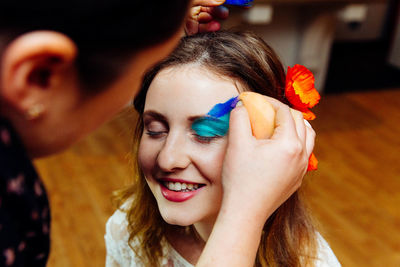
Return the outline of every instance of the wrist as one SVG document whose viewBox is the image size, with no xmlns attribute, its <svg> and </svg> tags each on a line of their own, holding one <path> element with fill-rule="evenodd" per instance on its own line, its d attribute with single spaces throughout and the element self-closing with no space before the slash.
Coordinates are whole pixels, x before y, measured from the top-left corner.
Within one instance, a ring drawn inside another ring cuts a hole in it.
<svg viewBox="0 0 400 267">
<path fill-rule="evenodd" d="M 260 241 L 264 222 L 260 220 L 254 220 L 245 213 L 237 212 L 228 205 L 227 209 L 222 206 L 219 213 L 211 234 L 207 242 L 199 261 L 196 266 L 199 267 L 207 266 L 236 267 L 253 266 Z"/>
<path fill-rule="evenodd" d="M 242 199 L 228 199 L 224 198 L 222 202 L 220 210 L 218 215 L 217 222 L 220 222 L 224 224 L 229 224 L 238 229 L 249 229 L 255 233 L 259 232 L 260 234 L 267 219 L 273 211 L 270 212 L 267 207 L 255 207 L 254 202 L 247 201 Z"/>
<path fill-rule="evenodd" d="M 243 194 L 239 196 L 230 194 L 231 195 L 224 194 L 224 195 L 218 217 L 224 220 L 230 220 L 236 224 L 245 224 L 251 222 L 252 226 L 261 229 L 261 231 L 266 221 L 275 210 L 274 206 L 272 201 L 262 201 L 261 199 L 257 198 L 257 194 L 245 197 L 244 198 Z"/>
</svg>

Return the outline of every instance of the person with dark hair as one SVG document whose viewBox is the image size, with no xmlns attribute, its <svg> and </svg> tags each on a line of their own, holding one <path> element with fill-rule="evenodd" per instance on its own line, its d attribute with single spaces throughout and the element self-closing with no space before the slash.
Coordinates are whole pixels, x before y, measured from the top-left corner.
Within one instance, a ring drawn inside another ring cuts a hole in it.
<svg viewBox="0 0 400 267">
<path fill-rule="evenodd" d="M 184 31 L 189 34 L 220 29 L 217 18 L 227 17 L 227 10 L 219 7 L 225 0 L 172 0 L 166 1 L 88 0 L 50 1 L 6 0 L 0 2 L 0 266 L 45 266 L 49 252 L 50 212 L 45 189 L 31 163 L 31 159 L 56 153 L 69 146 L 111 118 L 129 102 L 137 92 L 142 75 L 146 70 L 173 50 Z M 240 183 L 244 176 L 241 170 L 228 169 L 223 176 L 224 196 L 218 218 L 199 261 L 198 266 L 252 266 L 252 258 L 256 253 L 264 217 L 269 215 L 269 207 L 263 202 L 269 199 L 262 195 L 255 196 L 244 203 L 233 197 L 239 194 L 251 194 L 255 188 L 269 186 L 270 176 L 256 174 L 274 169 L 276 176 L 298 186 L 301 182 L 308 163 L 304 160 L 305 148 L 302 144 L 295 150 L 287 148 L 287 144 L 298 142 L 291 118 L 287 116 L 287 106 L 276 102 L 282 132 L 268 145 L 259 146 L 251 140 L 251 134 L 234 125 L 248 124 L 247 114 L 238 107 L 231 115 L 230 140 L 224 165 L 232 165 L 241 160 L 244 147 L 256 158 L 262 158 L 266 155 L 286 155 L 285 163 L 290 163 L 292 167 L 289 171 L 283 164 L 267 165 L 254 169 L 254 179 L 244 185 Z M 292 194 L 292 188 L 285 192 L 275 193 L 282 196 Z M 247 162 L 248 167 L 257 165 L 257 162 Z M 242 229 L 241 233 L 233 231 L 238 228 Z M 242 147 L 236 146 L 239 139 Z"/>
<path fill-rule="evenodd" d="M 107 267 L 128 266 L 177 266 L 188 267 L 205 262 L 200 256 L 214 232 L 216 223 L 225 211 L 225 200 L 232 201 L 246 220 L 242 228 L 234 228 L 224 236 L 228 240 L 250 227 L 255 229 L 255 235 L 251 236 L 256 244 L 256 250 L 239 251 L 243 247 L 240 239 L 227 257 L 236 258 L 236 253 L 247 259 L 243 262 L 230 261 L 232 266 L 341 266 L 329 246 L 315 228 L 297 190 L 300 184 L 287 177 L 292 170 L 298 178 L 298 163 L 281 150 L 271 154 L 255 154 L 246 141 L 251 130 L 248 122 L 230 120 L 229 132 L 220 130 L 227 124 L 218 124 L 215 119 L 202 132 L 199 125 L 211 117 L 209 110 L 218 103 L 225 102 L 243 92 L 255 92 L 266 96 L 277 109 L 275 134 L 268 140 L 250 140 L 257 148 L 277 141 L 287 126 L 295 128 L 296 137 L 303 147 L 300 158 L 308 159 L 313 151 L 314 133 L 309 124 L 305 124 L 302 113 L 294 110 L 290 111 L 277 101 L 292 105 L 285 94 L 286 75 L 282 64 L 272 49 L 260 38 L 249 32 L 220 31 L 213 33 L 205 33 L 183 38 L 174 52 L 146 73 L 140 90 L 134 101 L 134 107 L 140 116 L 134 138 L 136 142 L 135 155 L 136 160 L 134 181 L 131 186 L 116 193 L 118 209 L 108 221 L 106 227 Z M 297 144 L 287 137 L 276 143 L 280 147 L 286 146 L 291 151 Z M 241 149 L 235 152 L 235 161 L 228 161 L 232 146 L 237 146 Z M 238 188 L 235 194 L 225 195 L 225 190 L 231 186 Z M 244 137 L 239 139 L 232 127 L 241 128 Z M 247 209 L 254 213 L 253 205 L 260 205 L 264 208 L 257 213 L 249 214 Z M 289 172 L 276 172 L 275 165 L 282 165 Z M 286 125 L 280 122 L 285 115 L 290 117 Z M 233 178 L 241 169 L 241 181 Z M 245 190 L 249 183 L 255 185 L 251 190 Z M 231 112 L 244 112 L 239 107 Z M 221 266 L 216 259 L 213 266 Z"/>
<path fill-rule="evenodd" d="M 193 2 L 188 0 L 150 1 L 115 0 L 103 1 L 90 0 L 48 1 L 9 0 L 0 2 L 0 266 L 45 266 L 49 254 L 50 212 L 45 189 L 31 163 L 32 158 L 43 157 L 60 151 L 86 135 L 111 118 L 131 101 L 137 90 L 143 71 L 164 57 L 173 49 L 185 30 L 192 33 L 219 29 L 217 18 L 227 16 L 226 9 L 218 7 L 224 0 L 197 0 Z M 190 7 L 190 24 L 184 22 Z"/>
</svg>

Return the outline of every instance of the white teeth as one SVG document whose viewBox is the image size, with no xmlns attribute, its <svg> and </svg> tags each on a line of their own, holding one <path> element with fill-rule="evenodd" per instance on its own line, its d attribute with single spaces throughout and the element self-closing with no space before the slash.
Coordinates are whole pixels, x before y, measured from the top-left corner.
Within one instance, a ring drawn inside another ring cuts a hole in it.
<svg viewBox="0 0 400 267">
<path fill-rule="evenodd" d="M 168 188 L 171 190 L 175 190 L 175 183 L 171 182 L 168 183 Z"/>
<path fill-rule="evenodd" d="M 181 183 L 177 182 L 175 182 L 175 189 L 176 191 L 180 191 L 182 188 L 182 187 Z"/>
<path fill-rule="evenodd" d="M 199 188 L 199 184 L 182 183 L 178 182 L 164 182 L 164 184 L 169 190 L 186 192 L 191 191 L 197 190 Z"/>
</svg>

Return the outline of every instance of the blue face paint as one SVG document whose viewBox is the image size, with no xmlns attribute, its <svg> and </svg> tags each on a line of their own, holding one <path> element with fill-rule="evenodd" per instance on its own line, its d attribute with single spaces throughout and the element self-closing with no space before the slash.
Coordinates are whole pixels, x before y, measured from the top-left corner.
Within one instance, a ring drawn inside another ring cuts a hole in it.
<svg viewBox="0 0 400 267">
<path fill-rule="evenodd" d="M 253 1 L 254 0 L 226 0 L 224 4 L 229 5 L 242 6 L 247 7 L 252 5 Z"/>
<path fill-rule="evenodd" d="M 234 97 L 225 102 L 217 104 L 203 117 L 195 120 L 192 125 L 192 129 L 196 132 L 196 134 L 200 136 L 205 137 L 223 136 L 227 134 L 229 127 L 229 120 L 231 111 L 236 105 L 239 100 L 238 97 Z"/>
</svg>

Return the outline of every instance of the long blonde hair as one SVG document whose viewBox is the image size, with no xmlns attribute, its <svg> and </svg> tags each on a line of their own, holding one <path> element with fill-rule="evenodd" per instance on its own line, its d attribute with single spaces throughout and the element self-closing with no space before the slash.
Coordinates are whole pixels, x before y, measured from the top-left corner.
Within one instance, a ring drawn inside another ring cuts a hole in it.
<svg viewBox="0 0 400 267">
<path fill-rule="evenodd" d="M 282 64 L 271 48 L 260 38 L 249 32 L 238 32 L 221 31 L 213 33 L 207 33 L 183 38 L 178 46 L 170 56 L 152 68 L 144 77 L 141 89 L 134 102 L 135 107 L 139 114 L 139 118 L 134 138 L 136 142 L 134 152 L 136 156 L 140 138 L 143 132 L 143 126 L 142 117 L 147 91 L 152 81 L 158 72 L 165 68 L 195 63 L 205 67 L 220 75 L 234 79 L 241 83 L 249 90 L 273 97 L 285 103 L 289 104 L 284 94 L 285 74 Z M 269 217 L 264 226 L 256 259 L 255 266 L 312 266 L 316 256 L 317 243 L 315 229 L 309 214 L 299 196 L 299 192 L 296 192 Z M 137 239 L 139 246 L 131 247 L 137 255 L 148 266 L 159 266 L 162 255 L 162 241 L 166 238 L 165 234 L 170 226 L 162 219 L 155 199 L 148 186 L 136 160 L 134 181 L 131 186 L 116 193 L 119 206 L 129 198 L 134 198 L 127 212 L 129 237 L 130 244 L 133 239 Z"/>
</svg>

